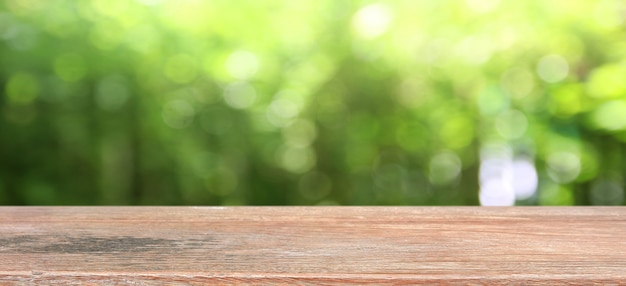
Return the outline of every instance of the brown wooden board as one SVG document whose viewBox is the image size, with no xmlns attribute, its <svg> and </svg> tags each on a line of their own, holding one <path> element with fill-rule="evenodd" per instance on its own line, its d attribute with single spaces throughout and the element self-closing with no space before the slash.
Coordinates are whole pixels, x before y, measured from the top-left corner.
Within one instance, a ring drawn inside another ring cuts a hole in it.
<svg viewBox="0 0 626 286">
<path fill-rule="evenodd" d="M 290 284 L 316 285 L 345 284 L 489 284 L 626 284 L 626 207 L 522 207 L 514 208 L 454 207 L 0 207 L 0 285 L 194 285 L 217 284 Z"/>
</svg>

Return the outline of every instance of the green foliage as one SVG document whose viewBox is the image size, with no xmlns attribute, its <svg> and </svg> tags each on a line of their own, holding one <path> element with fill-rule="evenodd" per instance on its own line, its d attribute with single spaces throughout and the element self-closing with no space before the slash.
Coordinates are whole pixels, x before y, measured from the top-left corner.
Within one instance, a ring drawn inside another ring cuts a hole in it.
<svg viewBox="0 0 626 286">
<path fill-rule="evenodd" d="M 159 204 L 228 205 L 325 204 L 462 205 L 488 204 L 491 199 L 511 201 L 514 189 L 528 181 L 530 194 L 517 194 L 517 205 L 623 204 L 626 127 L 626 5 L 621 1 L 510 1 L 488 0 L 446 1 L 225 1 L 111 0 L 73 1 L 13 0 L 0 2 L 0 204 Z M 504 164 L 492 174 L 487 164 Z"/>
</svg>

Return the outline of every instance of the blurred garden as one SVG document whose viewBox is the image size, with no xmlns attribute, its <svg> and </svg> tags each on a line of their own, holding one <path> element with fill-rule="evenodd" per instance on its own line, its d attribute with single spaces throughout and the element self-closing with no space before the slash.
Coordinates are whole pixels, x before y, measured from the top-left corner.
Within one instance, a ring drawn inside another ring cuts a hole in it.
<svg viewBox="0 0 626 286">
<path fill-rule="evenodd" d="M 623 205 L 626 164 L 626 1 L 400 0 L 392 1 L 310 0 L 91 0 L 9 0 L 0 2 L 0 204 L 23 205 L 561 205 Z"/>
</svg>

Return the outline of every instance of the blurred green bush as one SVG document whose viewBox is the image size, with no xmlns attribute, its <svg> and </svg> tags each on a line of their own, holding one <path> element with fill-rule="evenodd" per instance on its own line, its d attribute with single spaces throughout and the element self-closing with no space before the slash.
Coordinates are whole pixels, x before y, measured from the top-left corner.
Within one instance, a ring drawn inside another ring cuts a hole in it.
<svg viewBox="0 0 626 286">
<path fill-rule="evenodd" d="M 524 205 L 623 204 L 626 148 L 626 4 L 622 1 L 510 1 L 506 0 L 428 1 L 294 1 L 100 0 L 86 1 L 9 0 L 0 2 L 0 204 L 107 204 L 280 205 L 284 204 L 399 205 Z"/>
</svg>

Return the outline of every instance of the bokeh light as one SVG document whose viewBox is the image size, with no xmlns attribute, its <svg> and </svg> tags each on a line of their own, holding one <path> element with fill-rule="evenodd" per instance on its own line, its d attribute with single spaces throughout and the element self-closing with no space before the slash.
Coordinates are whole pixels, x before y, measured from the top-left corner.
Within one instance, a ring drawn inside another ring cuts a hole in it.
<svg viewBox="0 0 626 286">
<path fill-rule="evenodd" d="M 480 187 L 480 201 L 481 205 L 490 206 L 512 206 L 518 201 L 530 200 L 534 197 L 537 190 L 539 180 L 537 171 L 534 163 L 532 159 L 526 155 L 515 155 L 512 147 L 506 144 L 494 142 L 485 145 L 481 150 L 480 155 L 481 159 L 479 175 Z"/>
<path fill-rule="evenodd" d="M 392 14 L 386 4 L 376 3 L 364 7 L 358 10 L 354 16 L 353 23 L 354 28 L 357 34 L 365 38 L 375 38 L 385 33 L 392 21 Z"/>
<path fill-rule="evenodd" d="M 569 64 L 562 56 L 553 54 L 542 57 L 537 65 L 537 72 L 540 78 L 549 83 L 555 83 L 565 79 L 569 72 Z"/>
</svg>

